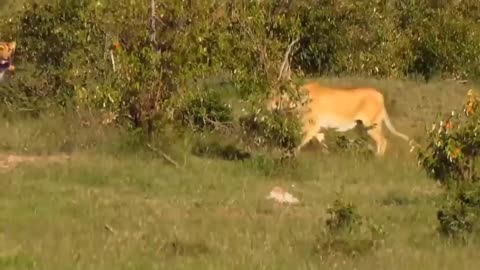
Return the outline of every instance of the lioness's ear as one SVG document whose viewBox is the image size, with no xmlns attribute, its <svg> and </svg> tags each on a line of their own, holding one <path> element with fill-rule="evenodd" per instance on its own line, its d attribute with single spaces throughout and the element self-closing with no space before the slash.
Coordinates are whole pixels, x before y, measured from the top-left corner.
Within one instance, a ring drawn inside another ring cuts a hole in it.
<svg viewBox="0 0 480 270">
<path fill-rule="evenodd" d="M 12 50 L 15 50 L 16 48 L 16 41 L 13 41 L 8 43 L 8 47 Z"/>
</svg>

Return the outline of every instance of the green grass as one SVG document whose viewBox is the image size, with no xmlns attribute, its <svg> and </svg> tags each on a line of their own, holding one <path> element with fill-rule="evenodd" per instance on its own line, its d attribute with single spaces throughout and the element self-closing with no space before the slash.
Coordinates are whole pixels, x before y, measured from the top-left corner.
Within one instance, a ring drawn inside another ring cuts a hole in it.
<svg viewBox="0 0 480 270">
<path fill-rule="evenodd" d="M 178 169 L 145 149 L 136 148 L 132 135 L 112 127 L 103 127 L 95 121 L 96 117 L 78 116 L 60 117 L 53 114 L 36 119 L 9 116 L 0 121 L 0 152 L 51 154 L 62 152 L 72 153 L 71 161 L 55 164 L 26 164 L 7 171 L 0 171 L 0 269 L 280 269 L 452 269 L 475 269 L 479 267 L 478 244 L 472 243 L 461 246 L 451 246 L 436 234 L 436 206 L 440 190 L 416 165 L 415 157 L 409 153 L 407 144 L 391 135 L 385 159 L 366 159 L 352 153 L 324 155 L 315 144 L 307 147 L 293 167 L 272 167 L 267 163 L 262 166 L 259 159 L 234 162 L 196 157 L 190 153 L 191 139 L 159 141 L 155 144 L 170 154 L 181 165 Z M 321 82 L 342 86 L 367 84 L 378 87 L 386 93 L 394 125 L 400 130 L 421 139 L 425 124 L 432 120 L 437 112 L 447 112 L 460 105 L 469 86 L 446 82 L 419 83 L 411 81 L 382 81 L 352 78 L 325 79 Z M 374 250 L 353 236 L 331 246 L 344 245 L 337 250 L 358 249 L 363 252 L 356 256 L 314 248 L 323 242 L 327 208 L 337 197 L 337 193 L 357 207 L 360 215 L 383 227 L 386 232 L 381 245 Z M 274 185 L 282 185 L 300 199 L 302 204 L 298 206 L 281 206 L 264 199 Z M 81 126 L 81 119 L 88 120 L 90 125 Z"/>
</svg>

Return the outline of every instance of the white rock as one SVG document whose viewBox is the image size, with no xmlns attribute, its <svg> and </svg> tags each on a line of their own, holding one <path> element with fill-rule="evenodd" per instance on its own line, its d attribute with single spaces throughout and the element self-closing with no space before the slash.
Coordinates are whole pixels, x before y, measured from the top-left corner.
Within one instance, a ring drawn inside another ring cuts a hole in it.
<svg viewBox="0 0 480 270">
<path fill-rule="evenodd" d="M 299 203 L 299 200 L 289 193 L 280 187 L 276 186 L 271 190 L 269 195 L 265 198 L 268 199 L 273 199 L 278 202 L 281 203 L 295 204 Z"/>
</svg>

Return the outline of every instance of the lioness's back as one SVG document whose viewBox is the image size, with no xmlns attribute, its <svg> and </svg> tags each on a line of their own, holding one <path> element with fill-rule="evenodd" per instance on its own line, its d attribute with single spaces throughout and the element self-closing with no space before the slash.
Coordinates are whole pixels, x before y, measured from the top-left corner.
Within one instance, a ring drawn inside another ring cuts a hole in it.
<svg viewBox="0 0 480 270">
<path fill-rule="evenodd" d="M 374 102 L 379 105 L 383 106 L 383 95 L 379 91 L 374 88 L 368 87 L 361 87 L 339 88 L 322 86 L 317 82 L 311 82 L 303 85 L 302 89 L 306 90 L 313 102 L 324 100 L 326 102 L 334 102 L 337 106 L 342 104 L 346 105 L 353 104 L 360 102 Z"/>
</svg>

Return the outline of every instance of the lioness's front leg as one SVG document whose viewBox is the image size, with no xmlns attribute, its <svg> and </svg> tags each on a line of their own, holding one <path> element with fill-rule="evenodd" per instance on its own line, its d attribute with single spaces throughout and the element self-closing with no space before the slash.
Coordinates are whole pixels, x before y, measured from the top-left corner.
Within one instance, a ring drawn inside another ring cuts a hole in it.
<svg viewBox="0 0 480 270">
<path fill-rule="evenodd" d="M 324 148 L 328 150 L 328 147 L 324 141 L 325 141 L 325 134 L 320 132 L 315 135 L 315 136 L 317 140 Z"/>
<path fill-rule="evenodd" d="M 298 145 L 294 151 L 294 155 L 296 156 L 299 152 L 301 148 L 307 144 L 312 138 L 317 136 L 319 128 L 317 123 L 311 120 L 310 120 L 305 121 L 304 119 L 303 123 L 304 122 L 302 130 L 302 140 L 300 144 Z"/>
</svg>

